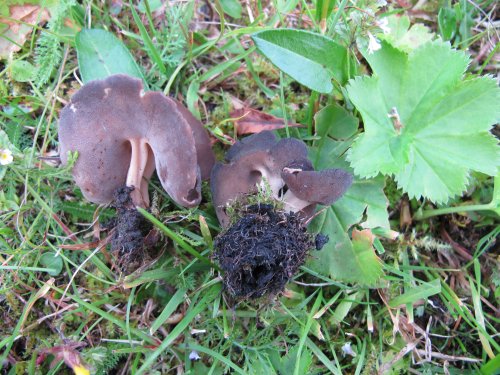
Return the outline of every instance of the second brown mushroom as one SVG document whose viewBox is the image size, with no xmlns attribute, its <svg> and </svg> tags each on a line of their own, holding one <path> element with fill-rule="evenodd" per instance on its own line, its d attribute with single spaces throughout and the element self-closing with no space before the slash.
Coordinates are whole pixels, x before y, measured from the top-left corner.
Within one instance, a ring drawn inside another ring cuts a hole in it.
<svg viewBox="0 0 500 375">
<path fill-rule="evenodd" d="M 227 207 L 240 198 L 257 191 L 258 185 L 266 184 L 270 187 L 273 198 L 284 203 L 284 211 L 300 212 L 303 217 L 310 217 L 314 212 L 317 204 L 330 205 L 342 196 L 352 183 L 352 175 L 343 169 L 328 169 L 316 172 L 308 158 L 306 145 L 302 141 L 292 138 L 282 139 L 278 141 L 272 132 L 265 131 L 248 137 L 234 144 L 225 157 L 225 163 L 217 163 L 212 171 L 211 182 L 212 196 L 217 215 L 222 225 L 226 226 L 231 222 L 227 212 Z"/>
<path fill-rule="evenodd" d="M 277 140 L 274 134 L 266 131 L 247 137 L 233 145 L 226 155 L 225 162 L 216 164 L 212 170 L 211 181 L 212 196 L 216 213 L 224 229 L 214 241 L 214 257 L 218 262 L 223 273 L 224 289 L 232 296 L 238 298 L 256 298 L 280 293 L 306 259 L 309 251 L 314 247 L 319 250 L 328 240 L 328 235 L 319 234 L 315 237 L 306 230 L 307 222 L 314 214 L 317 204 L 330 205 L 344 194 L 352 183 L 352 175 L 341 169 L 331 169 L 315 171 L 307 156 L 307 147 L 302 141 L 292 138 Z"/>
</svg>

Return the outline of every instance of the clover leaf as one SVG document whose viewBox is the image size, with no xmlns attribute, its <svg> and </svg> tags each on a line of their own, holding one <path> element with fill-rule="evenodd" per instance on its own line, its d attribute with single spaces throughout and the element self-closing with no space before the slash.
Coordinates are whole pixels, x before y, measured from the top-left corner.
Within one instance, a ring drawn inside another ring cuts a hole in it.
<svg viewBox="0 0 500 375">
<path fill-rule="evenodd" d="M 500 116 L 500 91 L 493 79 L 486 77 L 463 79 L 469 60 L 466 54 L 452 49 L 448 43 L 436 41 L 427 43 L 408 53 L 399 50 L 384 42 L 380 50 L 372 54 L 366 54 L 366 58 L 373 71 L 372 77 L 357 77 L 349 82 L 347 89 L 350 99 L 362 115 L 365 132 L 358 137 L 349 151 L 347 158 L 357 175 L 364 177 L 372 177 L 379 174 L 394 175 L 397 183 L 411 197 L 424 197 L 434 202 L 441 203 L 465 190 L 471 170 L 495 176 L 500 160 L 500 150 L 495 139 L 489 130 Z"/>
</svg>

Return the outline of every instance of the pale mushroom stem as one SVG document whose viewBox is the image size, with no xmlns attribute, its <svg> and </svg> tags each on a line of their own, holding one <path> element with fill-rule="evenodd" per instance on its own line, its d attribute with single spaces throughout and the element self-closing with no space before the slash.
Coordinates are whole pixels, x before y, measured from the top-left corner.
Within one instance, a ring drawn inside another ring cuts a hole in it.
<svg viewBox="0 0 500 375">
<path fill-rule="evenodd" d="M 306 207 L 312 203 L 308 202 L 299 198 L 290 190 L 289 190 L 284 194 L 283 198 L 284 206 L 285 213 L 290 211 L 294 212 L 298 212 L 305 208 Z"/>
<path fill-rule="evenodd" d="M 268 187 L 270 188 L 272 195 L 275 199 L 279 199 L 279 191 L 283 188 L 284 184 L 281 178 L 275 176 L 266 169 L 258 169 L 262 176 L 259 185 L 261 189 L 265 189 Z"/>
<path fill-rule="evenodd" d="M 126 186 L 133 187 L 135 188 L 131 193 L 131 198 L 135 206 L 138 206 L 144 208 L 149 206 L 149 197 L 147 187 L 144 189 L 143 177 L 145 173 L 145 170 L 148 165 L 149 148 L 145 139 L 130 139 L 131 149 L 131 159 L 126 181 Z"/>
</svg>

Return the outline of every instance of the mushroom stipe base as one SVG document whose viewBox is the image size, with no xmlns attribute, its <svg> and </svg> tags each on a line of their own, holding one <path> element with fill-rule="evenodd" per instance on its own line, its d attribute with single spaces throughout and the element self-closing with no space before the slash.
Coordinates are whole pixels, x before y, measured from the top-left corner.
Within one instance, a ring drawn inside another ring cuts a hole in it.
<svg viewBox="0 0 500 375">
<path fill-rule="evenodd" d="M 128 265 L 137 264 L 138 261 L 142 263 L 144 253 L 146 249 L 145 238 L 152 228 L 152 224 L 141 215 L 135 207 L 132 201 L 131 194 L 134 189 L 133 187 L 124 186 L 116 190 L 114 197 L 114 202 L 117 212 L 115 231 L 112 240 L 111 245 L 112 251 L 116 253 L 118 257 L 118 261 L 120 268 L 128 268 Z"/>
<path fill-rule="evenodd" d="M 238 220 L 222 232 L 215 240 L 215 248 L 214 257 L 218 262 L 223 272 L 223 282 L 225 291 L 234 298 L 258 298 L 266 295 L 273 296 L 283 291 L 286 284 L 293 276 L 306 259 L 308 252 L 315 247 L 315 239 L 306 229 L 299 215 L 278 210 L 271 204 L 256 204 L 247 207 Z"/>
</svg>

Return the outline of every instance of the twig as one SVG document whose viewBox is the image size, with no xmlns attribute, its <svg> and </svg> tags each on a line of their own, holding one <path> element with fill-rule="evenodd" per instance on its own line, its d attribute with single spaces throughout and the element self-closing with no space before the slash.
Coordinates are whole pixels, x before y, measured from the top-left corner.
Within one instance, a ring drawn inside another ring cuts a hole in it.
<svg viewBox="0 0 500 375">
<path fill-rule="evenodd" d="M 447 355 L 436 352 L 426 352 L 425 350 L 419 349 L 415 349 L 416 352 L 420 355 L 424 356 L 429 355 L 434 358 L 443 360 L 452 361 L 457 361 L 472 362 L 476 363 L 482 361 L 481 359 L 458 356 L 455 356 Z"/>
</svg>

